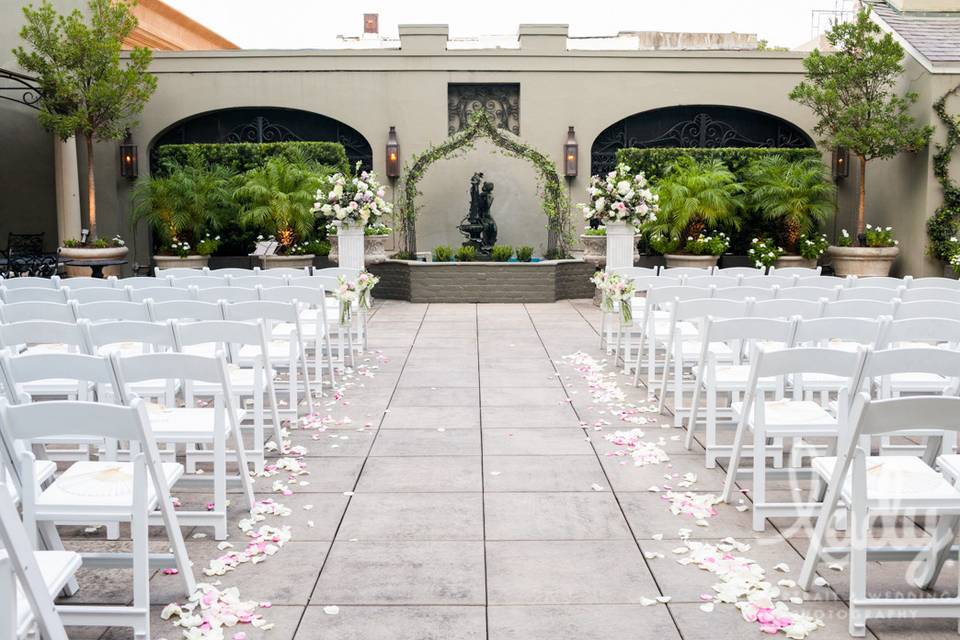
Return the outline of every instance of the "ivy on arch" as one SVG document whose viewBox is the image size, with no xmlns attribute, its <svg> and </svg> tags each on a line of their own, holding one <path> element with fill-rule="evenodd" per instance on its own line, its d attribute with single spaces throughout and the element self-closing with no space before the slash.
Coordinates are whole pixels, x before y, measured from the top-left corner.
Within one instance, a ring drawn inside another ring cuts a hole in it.
<svg viewBox="0 0 960 640">
<path fill-rule="evenodd" d="M 569 256 L 569 248 L 573 240 L 568 204 L 559 174 L 553 161 L 541 152 L 523 142 L 515 135 L 497 127 L 492 117 L 482 108 L 471 114 L 466 128 L 456 133 L 439 143 L 412 157 L 410 164 L 404 167 L 404 176 L 401 192 L 400 217 L 407 252 L 416 252 L 415 225 L 417 210 L 418 184 L 428 168 L 436 161 L 452 157 L 471 149 L 477 139 L 484 138 L 490 140 L 500 152 L 507 156 L 526 160 L 533 164 L 539 172 L 538 187 L 542 201 L 542 208 L 548 219 L 548 247 L 561 257 Z"/>
<path fill-rule="evenodd" d="M 933 162 L 933 173 L 943 189 L 943 203 L 927 222 L 927 231 L 930 242 L 928 251 L 931 256 L 944 261 L 950 260 L 954 244 L 949 238 L 956 237 L 960 231 L 960 186 L 950 176 L 949 167 L 953 153 L 960 142 L 960 116 L 954 116 L 948 113 L 946 107 L 947 100 L 960 92 L 960 84 L 939 98 L 933 105 L 933 110 L 946 128 L 946 139 L 944 144 L 937 144 Z"/>
</svg>

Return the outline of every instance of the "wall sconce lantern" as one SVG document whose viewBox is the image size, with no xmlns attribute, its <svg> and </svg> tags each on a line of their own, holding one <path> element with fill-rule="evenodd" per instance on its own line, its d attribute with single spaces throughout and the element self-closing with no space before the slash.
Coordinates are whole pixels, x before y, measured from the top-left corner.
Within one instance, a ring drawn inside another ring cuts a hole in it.
<svg viewBox="0 0 960 640">
<path fill-rule="evenodd" d="M 138 177 L 138 155 L 137 146 L 133 144 L 131 135 L 129 131 L 120 146 L 120 171 L 121 177 L 132 179 Z"/>
<path fill-rule="evenodd" d="M 834 180 L 843 179 L 849 177 L 850 167 L 850 153 L 848 148 L 844 147 L 835 147 L 832 153 L 832 173 Z"/>
<path fill-rule="evenodd" d="M 578 145 L 575 136 L 575 131 L 573 126 L 569 126 L 568 131 L 567 139 L 564 145 L 564 173 L 567 178 L 575 178 L 578 174 Z"/>
<path fill-rule="evenodd" d="M 386 176 L 389 178 L 398 178 L 400 174 L 399 147 L 395 126 L 390 126 L 388 134 L 388 138 L 386 146 Z"/>
</svg>

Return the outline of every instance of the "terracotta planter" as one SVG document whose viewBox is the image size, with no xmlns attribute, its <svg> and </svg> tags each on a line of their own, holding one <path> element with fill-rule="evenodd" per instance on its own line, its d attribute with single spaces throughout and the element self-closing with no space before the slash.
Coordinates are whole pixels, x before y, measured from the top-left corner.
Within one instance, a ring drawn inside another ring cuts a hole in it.
<svg viewBox="0 0 960 640">
<path fill-rule="evenodd" d="M 836 274 L 840 276 L 854 275 L 859 276 L 888 276 L 893 262 L 899 254 L 899 247 L 872 248 L 868 247 L 848 247 L 830 246 L 827 250 L 827 254 Z"/>
<path fill-rule="evenodd" d="M 127 257 L 129 249 L 125 247 L 93 248 L 75 247 L 77 248 L 60 247 L 58 250 L 62 258 L 67 259 L 123 259 Z M 93 273 L 90 267 L 73 267 L 65 264 L 65 274 L 70 277 L 89 277 Z M 121 266 L 112 266 L 103 268 L 104 277 L 121 275 Z"/>
<path fill-rule="evenodd" d="M 280 268 L 293 268 L 297 269 L 313 265 L 314 254 L 305 254 L 303 255 L 279 255 L 265 256 L 261 257 L 263 269 Z"/>
<path fill-rule="evenodd" d="M 784 268 L 804 268 L 815 269 L 818 261 L 817 259 L 808 259 L 798 255 L 784 255 L 777 259 L 774 266 L 779 269 Z"/>
<path fill-rule="evenodd" d="M 595 235 L 581 235 L 580 238 L 584 248 L 584 252 L 582 257 L 584 261 L 592 263 L 598 268 L 602 268 L 606 263 L 606 237 Z"/>
<path fill-rule="evenodd" d="M 194 254 L 182 258 L 178 256 L 158 255 L 154 255 L 153 259 L 155 266 L 161 269 L 180 268 L 186 268 L 201 269 L 207 266 L 209 261 L 209 256 L 198 255 Z"/>
<path fill-rule="evenodd" d="M 364 240 L 364 256 L 365 264 L 378 264 L 386 261 L 387 259 L 385 244 L 390 235 L 386 234 L 384 235 L 365 235 Z"/>
<path fill-rule="evenodd" d="M 716 266 L 720 256 L 704 255 L 668 254 L 665 256 L 667 268 L 681 267 L 706 268 Z"/>
</svg>

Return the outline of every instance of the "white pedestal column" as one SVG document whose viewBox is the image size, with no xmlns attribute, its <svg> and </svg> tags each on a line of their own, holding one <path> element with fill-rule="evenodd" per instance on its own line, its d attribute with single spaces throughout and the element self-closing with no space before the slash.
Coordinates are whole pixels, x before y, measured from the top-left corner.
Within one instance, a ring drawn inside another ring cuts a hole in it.
<svg viewBox="0 0 960 640">
<path fill-rule="evenodd" d="M 364 231 L 362 226 L 341 226 L 338 230 L 337 237 L 339 257 L 338 263 L 341 268 L 355 269 L 360 271 L 364 271 Z"/>
<path fill-rule="evenodd" d="M 634 243 L 635 233 L 634 227 L 624 222 L 607 222 L 605 226 L 606 230 L 606 271 L 610 272 L 618 269 L 629 268 L 633 266 Z"/>
<path fill-rule="evenodd" d="M 80 239 L 81 229 L 81 214 L 79 188 L 78 159 L 75 137 L 70 137 L 66 142 L 55 136 L 54 141 L 55 181 L 57 216 L 58 242 L 61 247 L 65 239 Z"/>
</svg>

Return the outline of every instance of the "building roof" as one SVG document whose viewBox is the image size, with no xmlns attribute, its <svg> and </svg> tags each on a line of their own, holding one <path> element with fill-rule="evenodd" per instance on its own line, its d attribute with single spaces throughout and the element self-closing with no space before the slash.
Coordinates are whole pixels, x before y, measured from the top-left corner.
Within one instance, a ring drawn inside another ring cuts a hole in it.
<svg viewBox="0 0 960 640">
<path fill-rule="evenodd" d="M 881 25 L 889 28 L 920 62 L 932 70 L 936 67 L 949 66 L 955 67 L 960 61 L 960 12 L 901 12 L 883 0 L 867 0 L 872 8 L 874 17 Z"/>
<path fill-rule="evenodd" d="M 160 0 L 139 0 L 132 10 L 138 21 L 138 25 L 124 42 L 125 49 L 137 46 L 164 51 L 205 50 L 216 50 L 239 49 L 237 45 L 212 30 Z"/>
</svg>

